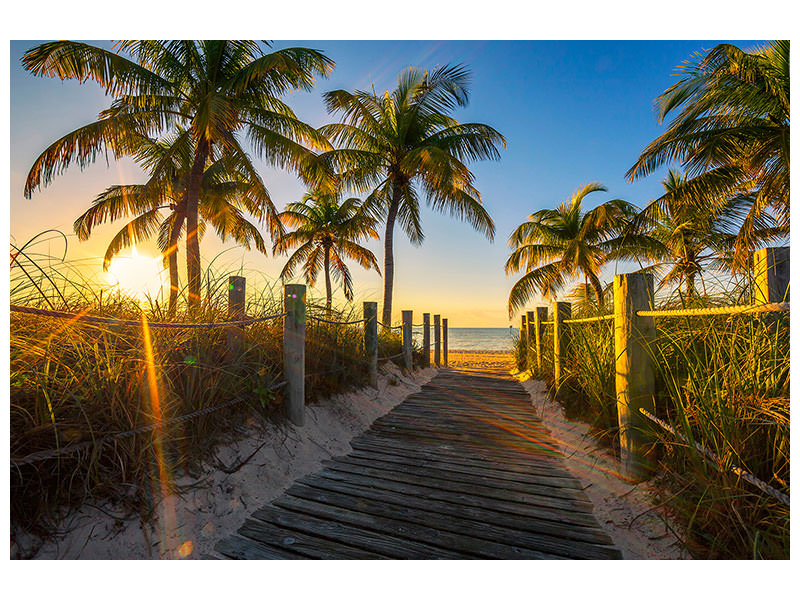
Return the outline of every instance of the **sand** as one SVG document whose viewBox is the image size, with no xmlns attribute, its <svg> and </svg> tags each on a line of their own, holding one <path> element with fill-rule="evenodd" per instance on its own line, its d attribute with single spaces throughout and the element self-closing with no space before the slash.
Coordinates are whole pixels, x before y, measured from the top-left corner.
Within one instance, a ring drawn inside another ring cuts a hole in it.
<svg viewBox="0 0 800 600">
<path fill-rule="evenodd" d="M 448 350 L 448 367 L 501 372 L 506 373 L 513 367 L 513 357 L 511 352 L 507 351 L 483 351 L 461 350 Z"/>
<path fill-rule="evenodd" d="M 170 495 L 162 499 L 156 510 L 157 521 L 144 526 L 137 517 L 127 519 L 115 518 L 116 507 L 105 505 L 96 508 L 85 506 L 71 515 L 61 526 L 69 532 L 56 539 L 42 543 L 34 538 L 19 536 L 12 546 L 12 555 L 41 559 L 101 559 L 218 558 L 213 548 L 217 541 L 234 533 L 252 512 L 277 497 L 297 479 L 321 469 L 323 460 L 351 452 L 349 441 L 367 429 L 375 419 L 384 414 L 432 378 L 437 371 L 433 367 L 405 376 L 393 365 L 386 365 L 379 376 L 379 389 L 369 388 L 341 395 L 306 407 L 306 426 L 297 428 L 288 424 L 270 425 L 237 442 L 217 449 L 215 458 L 226 467 L 237 465 L 264 444 L 242 468 L 231 475 L 209 464 L 200 478 L 176 478 L 176 484 L 193 487 L 179 496 Z"/>
</svg>

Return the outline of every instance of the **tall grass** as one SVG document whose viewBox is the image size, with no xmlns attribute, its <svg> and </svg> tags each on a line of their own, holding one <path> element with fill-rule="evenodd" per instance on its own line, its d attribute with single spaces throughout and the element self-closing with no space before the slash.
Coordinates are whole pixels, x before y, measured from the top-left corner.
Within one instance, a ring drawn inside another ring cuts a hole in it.
<svg viewBox="0 0 800 600">
<path fill-rule="evenodd" d="M 692 442 L 697 441 L 721 457 L 723 468 L 708 463 L 692 444 L 686 444 L 654 426 L 652 433 L 654 458 L 663 502 L 684 525 L 687 548 L 698 558 L 789 558 L 789 508 L 742 481 L 729 470 L 736 465 L 783 491 L 789 490 L 789 316 L 785 313 L 763 317 L 748 315 L 656 319 L 657 339 L 650 347 L 656 368 L 656 413 Z M 532 373 L 548 383 L 555 398 L 564 404 L 568 414 L 592 424 L 598 436 L 617 450 L 618 429 L 615 400 L 613 332 L 612 321 L 570 326 L 564 381 L 558 390 L 553 389 L 552 362 L 547 361 L 542 373 Z M 750 286 L 745 283 L 724 293 L 687 300 L 675 296 L 658 302 L 662 308 L 743 304 L 750 302 Z M 546 359 L 552 356 L 552 341 L 544 345 Z"/>
<path fill-rule="evenodd" d="M 163 298 L 152 298 L 142 303 L 82 276 L 82 267 L 36 251 L 37 244 L 12 249 L 11 301 L 15 304 L 134 320 L 138 325 L 97 325 L 80 321 L 12 313 L 10 329 L 10 453 L 13 459 L 95 440 L 241 399 L 232 406 L 154 430 L 11 468 L 11 517 L 14 527 L 47 536 L 69 508 L 87 501 L 112 500 L 122 511 L 151 517 L 157 472 L 172 474 L 167 486 L 181 473 L 196 473 L 217 444 L 234 438 L 267 419 L 282 419 L 282 390 L 270 389 L 282 379 L 282 318 L 247 325 L 234 348 L 228 344 L 228 329 L 149 329 L 149 336 L 140 324 L 143 314 L 147 321 L 166 321 Z M 361 326 L 324 324 L 308 318 L 306 341 L 306 401 L 367 385 L 368 375 Z M 205 300 L 196 315 L 178 311 L 175 322 L 221 322 L 227 320 L 227 280 L 229 273 L 208 269 L 204 275 Z M 254 317 L 282 313 L 282 289 L 276 282 L 259 282 L 248 273 L 247 316 Z M 322 307 L 310 302 L 307 314 L 348 322 L 362 317 L 351 308 L 329 314 Z M 383 347 L 398 345 L 396 336 L 384 335 Z"/>
</svg>

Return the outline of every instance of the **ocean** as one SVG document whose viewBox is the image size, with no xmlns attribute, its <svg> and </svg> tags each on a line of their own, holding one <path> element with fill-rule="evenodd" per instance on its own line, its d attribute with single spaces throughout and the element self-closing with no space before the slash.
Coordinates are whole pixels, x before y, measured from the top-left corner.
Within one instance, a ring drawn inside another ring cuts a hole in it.
<svg viewBox="0 0 800 600">
<path fill-rule="evenodd" d="M 513 336 L 518 336 L 519 328 L 454 328 L 448 328 L 448 350 L 513 350 Z M 413 331 L 414 338 L 421 343 L 422 337 L 422 329 L 415 327 Z M 433 346 L 433 328 L 431 324 L 431 346 Z"/>
</svg>

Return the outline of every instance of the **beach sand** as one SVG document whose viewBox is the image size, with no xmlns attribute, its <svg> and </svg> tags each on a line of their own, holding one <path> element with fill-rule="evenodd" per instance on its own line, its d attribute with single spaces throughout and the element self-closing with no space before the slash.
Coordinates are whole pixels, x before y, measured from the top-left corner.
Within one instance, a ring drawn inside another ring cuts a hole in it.
<svg viewBox="0 0 800 600">
<path fill-rule="evenodd" d="M 448 350 L 448 366 L 461 369 L 478 370 L 507 373 L 513 368 L 513 354 L 509 351 L 489 351 L 455 350 Z"/>
<path fill-rule="evenodd" d="M 251 513 L 280 495 L 297 479 L 321 469 L 323 460 L 351 452 L 349 441 L 367 429 L 375 419 L 384 414 L 432 378 L 437 371 L 433 367 L 405 376 L 395 365 L 382 366 L 378 390 L 370 388 L 333 397 L 306 407 L 306 425 L 300 429 L 287 424 L 269 424 L 236 443 L 218 447 L 215 459 L 229 468 L 240 463 L 257 450 L 251 459 L 235 473 L 229 474 L 209 464 L 200 478 L 178 477 L 175 483 L 188 488 L 184 492 L 161 499 L 156 508 L 157 520 L 144 526 L 137 517 L 126 519 L 113 517 L 118 511 L 112 506 L 104 505 L 94 508 L 87 505 L 69 516 L 60 526 L 68 532 L 42 544 L 40 540 L 19 535 L 12 545 L 12 556 L 42 559 L 107 559 L 218 558 L 213 548 L 217 541 L 234 533 Z"/>
</svg>

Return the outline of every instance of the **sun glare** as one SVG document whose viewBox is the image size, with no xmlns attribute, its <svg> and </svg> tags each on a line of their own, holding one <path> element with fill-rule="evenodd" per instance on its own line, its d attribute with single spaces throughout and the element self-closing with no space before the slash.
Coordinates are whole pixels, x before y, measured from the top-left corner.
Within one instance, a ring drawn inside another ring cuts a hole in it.
<svg viewBox="0 0 800 600">
<path fill-rule="evenodd" d="M 167 279 L 166 271 L 163 267 L 161 258 L 138 253 L 137 249 L 133 246 L 129 254 L 120 254 L 113 259 L 106 274 L 107 282 L 122 292 L 140 300 L 145 300 L 148 296 L 156 298 Z"/>
</svg>

